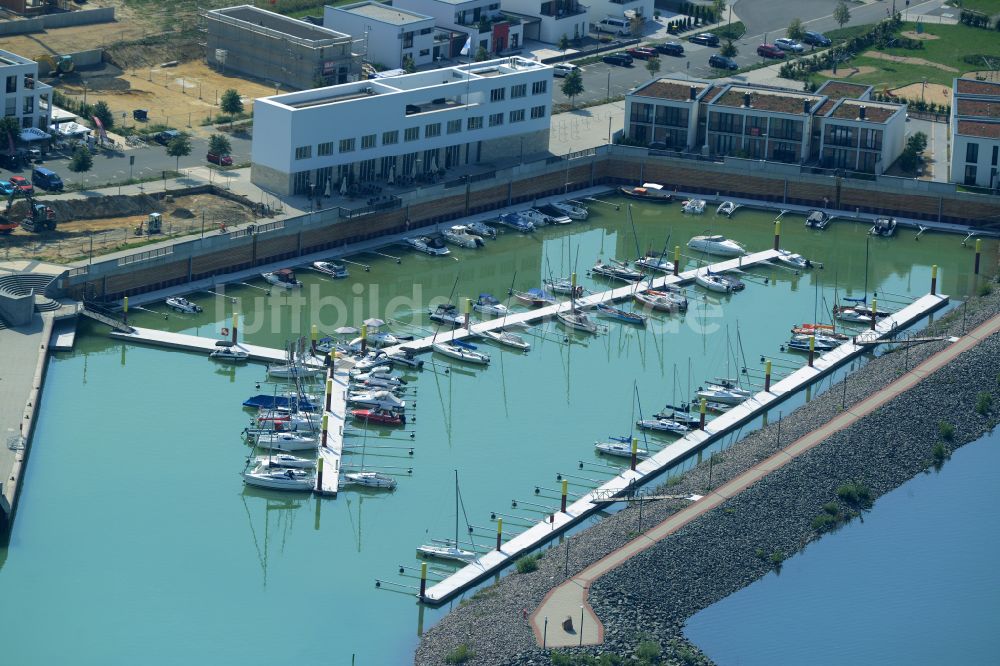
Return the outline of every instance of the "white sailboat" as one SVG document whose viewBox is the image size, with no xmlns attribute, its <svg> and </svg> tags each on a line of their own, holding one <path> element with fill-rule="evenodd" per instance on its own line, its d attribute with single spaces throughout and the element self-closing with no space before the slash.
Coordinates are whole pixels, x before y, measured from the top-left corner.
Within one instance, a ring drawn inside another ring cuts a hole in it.
<svg viewBox="0 0 1000 666">
<path fill-rule="evenodd" d="M 435 543 L 423 544 L 416 548 L 418 555 L 467 563 L 473 561 L 477 558 L 477 553 L 459 548 L 459 506 L 460 502 L 457 471 L 455 469 L 455 541 L 446 541 L 441 544 Z"/>
<path fill-rule="evenodd" d="M 284 452 L 315 450 L 318 446 L 316 437 L 310 437 L 299 434 L 295 432 L 277 432 L 273 431 L 260 434 L 256 436 L 256 446 Z"/>
<path fill-rule="evenodd" d="M 434 351 L 443 355 L 457 360 L 479 365 L 487 365 L 491 362 L 489 355 L 453 342 L 447 342 L 433 343 L 432 347 Z"/>
<path fill-rule="evenodd" d="M 301 469 L 287 468 L 276 469 L 263 465 L 259 465 L 252 470 L 243 473 L 244 482 L 248 485 L 267 489 L 293 491 L 312 491 L 315 486 L 316 475 Z"/>
<path fill-rule="evenodd" d="M 304 458 L 282 453 L 265 456 L 257 456 L 254 460 L 256 467 L 284 468 L 305 469 L 314 469 L 316 466 L 316 459 Z"/>
</svg>

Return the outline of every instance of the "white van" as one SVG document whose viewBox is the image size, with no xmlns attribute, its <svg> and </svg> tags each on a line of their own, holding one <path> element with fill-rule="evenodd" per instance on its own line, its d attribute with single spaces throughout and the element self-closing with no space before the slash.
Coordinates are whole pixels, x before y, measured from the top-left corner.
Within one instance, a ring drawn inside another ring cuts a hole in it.
<svg viewBox="0 0 1000 666">
<path fill-rule="evenodd" d="M 631 27 L 630 23 L 627 19 L 618 17 L 606 17 L 597 24 L 601 32 L 610 32 L 619 35 L 631 35 Z"/>
</svg>

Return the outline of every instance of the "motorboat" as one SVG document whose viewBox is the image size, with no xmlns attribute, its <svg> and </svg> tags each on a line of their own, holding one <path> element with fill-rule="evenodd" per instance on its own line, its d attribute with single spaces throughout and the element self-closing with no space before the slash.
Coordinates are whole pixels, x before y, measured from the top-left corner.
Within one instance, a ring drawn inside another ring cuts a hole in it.
<svg viewBox="0 0 1000 666">
<path fill-rule="evenodd" d="M 285 268 L 270 272 L 262 273 L 261 277 L 266 280 L 269 284 L 283 288 L 290 289 L 303 287 L 303 283 L 297 279 L 291 269 Z"/>
<path fill-rule="evenodd" d="M 658 432 L 663 432 L 682 435 L 690 431 L 689 427 L 681 423 L 667 419 L 646 419 L 635 422 L 638 428 L 645 430 L 650 430 Z"/>
<path fill-rule="evenodd" d="M 870 324 L 872 320 L 871 316 L 860 311 L 854 307 L 844 306 L 834 306 L 833 311 L 833 317 L 839 320 L 850 323 Z"/>
<path fill-rule="evenodd" d="M 534 208 L 530 208 L 519 212 L 523 220 L 524 220 L 532 224 L 536 229 L 549 224 L 553 224 L 551 217 Z"/>
<path fill-rule="evenodd" d="M 598 325 L 585 313 L 578 309 L 574 308 L 567 311 L 556 312 L 557 320 L 562 324 L 568 328 L 582 331 L 590 333 L 598 333 Z"/>
<path fill-rule="evenodd" d="M 397 482 L 394 478 L 384 473 L 369 471 L 348 472 L 342 475 L 345 484 L 350 484 L 363 486 L 373 488 L 387 489 L 391 490 L 396 488 Z"/>
<path fill-rule="evenodd" d="M 825 230 L 829 225 L 833 218 L 826 212 L 818 210 L 809 210 L 807 216 L 804 226 L 811 228 L 821 230 Z"/>
<path fill-rule="evenodd" d="M 696 396 L 700 399 L 704 398 L 706 401 L 731 405 L 739 404 L 752 396 L 751 392 L 738 386 L 731 382 L 725 381 L 718 384 L 709 383 L 703 388 L 697 389 Z"/>
<path fill-rule="evenodd" d="M 433 344 L 433 350 L 436 352 L 453 359 L 479 365 L 487 365 L 491 362 L 489 355 L 452 342 L 439 342 Z"/>
<path fill-rule="evenodd" d="M 454 225 L 443 231 L 442 235 L 445 241 L 452 243 L 461 247 L 472 249 L 486 245 L 483 238 L 470 232 L 469 228 L 465 225 Z"/>
<path fill-rule="evenodd" d="M 870 235 L 882 237 L 890 237 L 894 235 L 897 227 L 897 222 L 895 218 L 880 217 L 875 219 L 874 224 L 870 230 Z"/>
<path fill-rule="evenodd" d="M 234 363 L 241 363 L 249 361 L 249 353 L 234 346 L 226 346 L 217 348 L 210 353 L 209 357 L 214 360 L 223 361 Z"/>
<path fill-rule="evenodd" d="M 175 311 L 187 314 L 194 314 L 203 312 L 203 308 L 195 303 L 188 300 L 182 297 L 171 297 L 166 299 L 166 305 Z"/>
<path fill-rule="evenodd" d="M 472 305 L 473 309 L 481 314 L 496 317 L 504 316 L 509 313 L 509 309 L 490 293 L 482 293 Z"/>
<path fill-rule="evenodd" d="M 340 279 L 349 277 L 349 273 L 346 265 L 337 262 L 315 261 L 312 265 L 314 269 L 336 279 Z"/>
<path fill-rule="evenodd" d="M 316 478 L 314 474 L 304 470 L 291 468 L 277 469 L 272 469 L 265 467 L 259 466 L 251 471 L 243 473 L 244 482 L 248 485 L 267 489 L 293 491 L 312 491 L 315 486 Z"/>
<path fill-rule="evenodd" d="M 304 458 L 282 453 L 277 453 L 267 456 L 257 456 L 254 461 L 257 467 L 283 468 L 304 469 L 314 469 L 316 466 L 316 459 Z"/>
<path fill-rule="evenodd" d="M 538 288 L 532 288 L 525 292 L 513 291 L 512 294 L 517 300 L 527 305 L 534 307 L 541 307 L 553 304 L 557 302 L 554 296 Z"/>
<path fill-rule="evenodd" d="M 441 240 L 437 238 L 432 238 L 425 236 L 418 236 L 405 239 L 405 243 L 417 251 L 433 256 L 444 256 L 450 254 L 450 251 L 446 248 Z"/>
<path fill-rule="evenodd" d="M 799 335 L 793 335 L 790 339 L 786 346 L 789 350 L 809 352 L 811 344 L 814 351 L 823 352 L 833 350 L 842 342 L 825 336 Z M 814 339 L 814 343 L 809 341 Z"/>
<path fill-rule="evenodd" d="M 317 439 L 314 437 L 307 436 L 293 432 L 281 432 L 275 431 L 258 434 L 254 437 L 255 442 L 258 447 L 287 452 L 296 451 L 315 450 L 317 447 Z"/>
<path fill-rule="evenodd" d="M 376 408 L 385 410 L 404 411 L 406 406 L 406 402 L 395 395 L 390 391 L 382 389 L 357 392 L 349 392 L 346 399 L 348 404 L 364 408 Z"/>
<path fill-rule="evenodd" d="M 465 325 L 466 319 L 464 314 L 460 314 L 456 305 L 449 303 L 438 305 L 434 310 L 429 312 L 429 318 L 433 321 L 442 324 L 446 324 L 457 328 Z"/>
<path fill-rule="evenodd" d="M 496 330 L 490 330 L 482 331 L 480 335 L 503 345 L 525 351 L 531 350 L 531 344 L 520 335 L 501 329 Z"/>
<path fill-rule="evenodd" d="M 599 454 L 628 458 L 632 457 L 632 446 L 630 437 L 617 437 L 611 436 L 608 441 L 598 441 L 594 443 L 595 449 Z M 640 460 L 649 457 L 649 450 L 637 447 L 636 454 L 636 458 Z"/>
<path fill-rule="evenodd" d="M 536 208 L 537 211 L 548 218 L 548 223 L 555 225 L 563 225 L 572 223 L 572 219 L 561 210 L 550 204 L 546 204 Z"/>
<path fill-rule="evenodd" d="M 371 371 L 374 368 L 390 366 L 396 362 L 395 358 L 390 356 L 384 351 L 377 350 L 370 352 L 356 361 L 350 372 L 359 374 Z"/>
<path fill-rule="evenodd" d="M 599 315 L 622 322 L 642 326 L 646 324 L 648 317 L 642 314 L 628 311 L 603 303 L 596 304 L 596 309 Z"/>
<path fill-rule="evenodd" d="M 648 182 L 638 186 L 631 187 L 623 186 L 619 188 L 620 193 L 628 197 L 649 202 L 660 203 L 671 203 L 674 199 L 674 195 L 666 190 L 662 185 L 655 183 Z"/>
<path fill-rule="evenodd" d="M 389 353 L 387 357 L 392 363 L 414 368 L 421 371 L 425 362 L 421 359 L 417 358 L 416 354 L 412 350 L 406 349 L 398 349 Z"/>
<path fill-rule="evenodd" d="M 793 253 L 787 250 L 779 249 L 776 259 L 779 263 L 798 269 L 807 269 L 813 266 L 812 262 L 799 254 Z"/>
<path fill-rule="evenodd" d="M 659 256 L 655 256 L 647 254 L 634 262 L 635 266 L 651 271 L 662 273 L 672 273 L 674 270 L 674 263 L 666 260 Z"/>
<path fill-rule="evenodd" d="M 585 220 L 589 217 L 589 212 L 585 207 L 566 202 L 556 202 L 551 204 L 551 206 L 573 220 Z"/>
<path fill-rule="evenodd" d="M 268 366 L 267 371 L 269 377 L 280 379 L 309 378 L 321 375 L 326 372 L 326 368 L 305 365 L 298 363 L 287 363 L 283 364 L 273 364 Z"/>
<path fill-rule="evenodd" d="M 317 411 L 320 406 L 319 402 L 310 395 L 306 394 L 277 395 L 267 394 L 258 394 L 243 401 L 242 406 L 265 411 L 279 409 L 295 410 L 309 412 Z"/>
<path fill-rule="evenodd" d="M 549 278 L 543 279 L 543 286 L 551 292 L 555 294 L 560 294 L 571 295 L 579 299 L 583 294 L 583 286 L 576 285 L 574 292 L 574 286 L 570 278 L 561 278 Z"/>
<path fill-rule="evenodd" d="M 384 366 L 370 370 L 372 371 L 351 376 L 351 382 L 371 387 L 385 388 L 387 389 L 400 388 L 408 384 L 401 376 L 392 374 L 390 370 Z"/>
<path fill-rule="evenodd" d="M 746 286 L 740 281 L 735 279 L 718 273 L 714 273 L 707 269 L 703 271 L 698 271 L 695 275 L 695 283 L 711 291 L 725 293 L 731 293 L 742 290 Z"/>
<path fill-rule="evenodd" d="M 706 201 L 701 199 L 691 199 L 693 200 L 688 200 L 683 203 L 682 212 L 690 214 L 702 214 L 706 206 Z"/>
<path fill-rule="evenodd" d="M 448 542 L 442 545 L 432 544 L 423 544 L 417 548 L 417 554 L 426 557 L 462 562 L 471 562 L 477 559 L 477 553 L 465 550 L 458 547 L 451 542 Z"/>
<path fill-rule="evenodd" d="M 620 280 L 626 282 L 637 282 L 645 277 L 642 273 L 631 268 L 624 262 L 612 259 L 609 263 L 604 263 L 599 259 L 591 270 L 593 274 L 600 275 L 607 278 Z"/>
<path fill-rule="evenodd" d="M 747 254 L 746 250 L 742 245 L 735 241 L 728 239 L 721 235 L 703 235 L 693 237 L 688 241 L 687 246 L 692 249 L 702 252 L 706 254 L 724 256 L 741 256 Z"/>
<path fill-rule="evenodd" d="M 469 222 L 465 225 L 468 229 L 471 232 L 482 237 L 488 237 L 492 239 L 496 238 L 498 234 L 497 229 L 482 222 Z"/>
<path fill-rule="evenodd" d="M 388 331 L 369 331 L 364 339 L 366 346 L 375 348 L 393 346 L 399 344 L 401 340 Z M 362 338 L 359 337 L 352 340 L 349 344 L 349 348 L 353 350 L 360 350 L 361 346 Z"/>
<path fill-rule="evenodd" d="M 400 426 L 405 425 L 406 419 L 405 414 L 390 410 L 378 409 L 379 408 L 371 409 L 360 408 L 351 410 L 351 414 L 354 419 L 371 423 L 376 423 L 381 425 Z"/>
<path fill-rule="evenodd" d="M 515 212 L 501 213 L 498 218 L 498 223 L 502 225 L 524 233 L 533 232 L 536 226 L 529 220 L 524 217 L 523 213 Z"/>
<path fill-rule="evenodd" d="M 688 307 L 688 300 L 682 293 L 668 290 L 648 290 L 644 292 L 634 292 L 633 297 L 636 301 L 653 310 L 671 313 L 681 311 L 686 311 Z"/>
<path fill-rule="evenodd" d="M 732 201 L 725 201 L 717 207 L 716 214 L 727 217 L 730 217 L 741 206 Z"/>
</svg>

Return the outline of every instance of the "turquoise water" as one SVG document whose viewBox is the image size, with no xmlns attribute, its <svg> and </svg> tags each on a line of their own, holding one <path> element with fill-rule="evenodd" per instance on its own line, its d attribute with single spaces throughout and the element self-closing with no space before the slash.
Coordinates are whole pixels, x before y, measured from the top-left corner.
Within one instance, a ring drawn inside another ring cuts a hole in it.
<svg viewBox="0 0 1000 666">
<path fill-rule="evenodd" d="M 778 352 L 791 324 L 822 318 L 837 294 L 864 292 L 866 227 L 836 223 L 825 233 L 806 231 L 798 217 L 784 224 L 783 246 L 825 263 L 825 268 L 800 275 L 778 268 L 754 268 L 744 293 L 695 301 L 685 317 L 660 317 L 646 330 L 611 323 L 605 336 L 569 335 L 550 323 L 530 332 L 534 348 L 529 354 L 490 348 L 493 362 L 486 371 L 461 368 L 441 359 L 411 382 L 415 438 L 381 431 L 369 433 L 366 466 L 400 474 L 400 485 L 393 494 L 347 491 L 334 501 L 245 490 L 239 475 L 248 450 L 238 436 L 250 417 L 239 405 L 249 395 L 271 391 L 262 366 L 219 367 L 200 355 L 124 345 L 85 323 L 75 351 L 52 359 L 11 544 L 0 553 L 0 626 L 18 628 L 4 636 L 4 654 L 17 664 L 129 662 L 151 664 L 203 661 L 250 664 L 282 662 L 383 664 L 408 662 L 419 633 L 448 610 L 421 609 L 412 596 L 418 579 L 398 573 L 398 565 L 418 566 L 413 549 L 427 539 L 454 536 L 454 471 L 459 471 L 465 515 L 483 549 L 495 541 L 491 510 L 521 517 L 505 520 L 506 535 L 558 505 L 556 472 L 577 474 L 569 490 L 578 495 L 612 474 L 592 451 L 593 440 L 628 432 L 630 424 L 716 375 L 735 375 L 746 364 L 749 378 L 761 382 L 761 354 L 776 359 L 776 374 L 802 364 L 804 357 Z M 351 265 L 352 280 L 333 282 L 304 269 L 302 295 L 270 295 L 260 280 L 228 288 L 225 298 L 194 294 L 207 311 L 197 316 L 168 315 L 162 303 L 129 313 L 136 324 L 215 337 L 236 309 L 242 314 L 241 338 L 278 347 L 317 324 L 325 331 L 373 316 L 424 326 L 426 302 L 533 287 L 545 276 L 577 270 L 585 286 L 602 285 L 583 274 L 597 257 L 633 258 L 637 247 L 662 249 L 711 228 L 759 249 L 772 245 L 771 215 L 740 210 L 732 221 L 683 217 L 677 207 L 634 207 L 638 243 L 622 210 L 594 204 L 590 220 L 526 237 L 507 233 L 483 252 L 456 250 L 446 259 L 417 256 L 396 247 L 403 263 L 370 255 L 353 259 L 370 264 L 370 273 Z M 871 240 L 868 282 L 884 308 L 928 291 L 931 262 L 941 265 L 940 291 L 959 296 L 971 285 L 972 252 L 954 236 L 926 235 L 917 243 L 907 231 L 895 240 Z M 544 505 L 511 510 L 511 498 Z M 376 590 L 375 578 L 396 583 Z"/>
<path fill-rule="evenodd" d="M 995 565 L 1000 536 L 991 510 L 1000 500 L 994 472 L 1000 461 L 1000 433 L 996 432 L 958 450 L 940 471 L 918 476 L 877 501 L 870 513 L 812 544 L 783 564 L 780 575 L 772 573 L 690 618 L 685 634 L 720 666 L 770 664 L 956 664 L 977 665 L 997 664 L 1000 639 L 995 627 L 1000 613 L 1000 578 Z"/>
</svg>

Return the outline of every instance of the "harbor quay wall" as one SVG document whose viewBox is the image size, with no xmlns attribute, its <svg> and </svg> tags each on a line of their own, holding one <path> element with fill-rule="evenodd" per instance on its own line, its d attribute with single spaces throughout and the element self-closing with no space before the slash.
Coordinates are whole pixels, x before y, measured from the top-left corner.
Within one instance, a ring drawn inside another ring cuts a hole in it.
<svg viewBox="0 0 1000 666">
<path fill-rule="evenodd" d="M 959 192 L 951 185 L 895 178 L 866 181 L 803 173 L 798 166 L 726 158 L 720 162 L 648 154 L 647 150 L 621 146 L 606 146 L 440 183 L 401 195 L 390 208 L 351 209 L 336 207 L 246 226 L 224 233 L 217 231 L 190 240 L 166 241 L 126 255 L 118 254 L 80 264 L 61 277 L 59 284 L 64 294 L 82 300 L 116 300 L 126 295 L 144 293 L 326 251 L 348 251 L 352 244 L 423 229 L 472 215 L 487 213 L 552 196 L 567 195 L 588 188 L 652 181 L 684 192 L 752 199 L 778 207 L 786 204 L 819 207 L 843 214 L 889 215 L 937 223 L 967 225 L 988 231 L 1000 229 L 1000 197 Z"/>
</svg>

